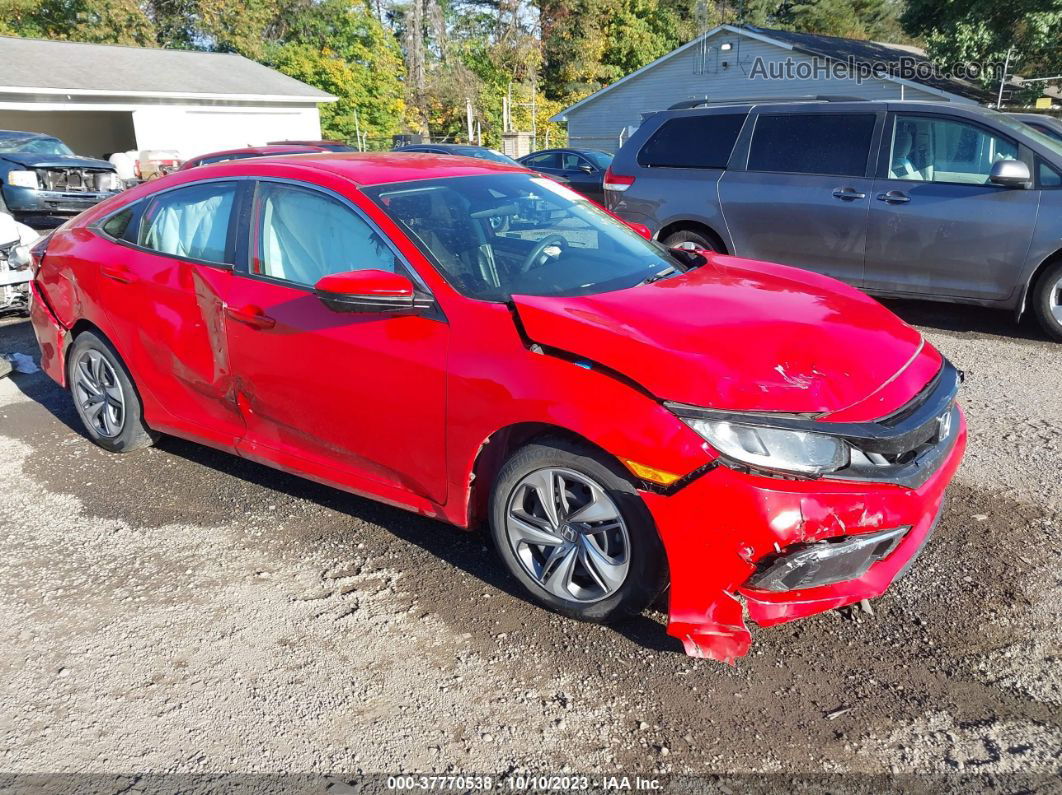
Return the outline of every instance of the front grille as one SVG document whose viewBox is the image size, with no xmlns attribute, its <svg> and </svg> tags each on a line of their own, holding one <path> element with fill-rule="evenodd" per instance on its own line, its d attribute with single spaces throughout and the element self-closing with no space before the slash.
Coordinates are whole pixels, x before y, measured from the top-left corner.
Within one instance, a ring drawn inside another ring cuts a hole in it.
<svg viewBox="0 0 1062 795">
<path fill-rule="evenodd" d="M 110 183 L 113 172 L 106 169 L 74 168 L 37 168 L 36 171 L 42 190 L 61 192 L 98 192 L 110 189 Z"/>
</svg>

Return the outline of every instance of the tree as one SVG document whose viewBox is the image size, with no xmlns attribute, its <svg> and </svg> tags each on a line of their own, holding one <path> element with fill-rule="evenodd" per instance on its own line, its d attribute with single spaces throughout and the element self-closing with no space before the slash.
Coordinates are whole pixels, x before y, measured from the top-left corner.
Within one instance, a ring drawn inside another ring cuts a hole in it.
<svg viewBox="0 0 1062 795">
<path fill-rule="evenodd" d="M 136 0 L 0 0 L 0 33 L 41 38 L 63 39 L 95 43 L 109 43 L 148 46 L 155 44 L 155 29 L 149 17 Z"/>
<path fill-rule="evenodd" d="M 1062 74 L 1062 4 L 1057 0 L 1013 0 L 1007 3 L 988 2 L 984 0 L 909 0 L 901 21 L 908 33 L 924 38 L 930 59 L 943 66 L 961 64 L 998 65 L 1001 71 L 1009 49 L 1013 46 L 1012 72 L 1028 77 L 1045 77 Z M 1000 75 L 986 68 L 980 77 L 980 82 L 987 87 L 998 88 Z"/>
<path fill-rule="evenodd" d="M 649 63 L 692 38 L 697 32 L 696 7 L 687 1 L 665 0 L 539 0 L 543 54 L 543 82 L 546 95 L 552 99 L 570 101 L 586 95 Z M 700 24 L 714 24 L 719 18 L 713 13 Z"/>
<path fill-rule="evenodd" d="M 354 140 L 356 130 L 370 138 L 385 139 L 400 131 L 404 124 L 406 110 L 403 84 L 404 70 L 399 44 L 383 26 L 367 3 L 344 0 L 325 0 L 305 4 L 297 15 L 289 17 L 283 28 L 283 42 L 266 46 L 265 62 L 282 72 L 337 96 L 337 102 L 321 105 L 322 135 L 343 140 Z"/>
</svg>

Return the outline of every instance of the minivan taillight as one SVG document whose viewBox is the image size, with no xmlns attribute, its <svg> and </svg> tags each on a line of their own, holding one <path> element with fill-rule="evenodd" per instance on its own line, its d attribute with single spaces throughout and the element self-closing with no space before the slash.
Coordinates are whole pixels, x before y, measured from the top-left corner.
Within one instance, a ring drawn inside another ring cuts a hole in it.
<svg viewBox="0 0 1062 795">
<path fill-rule="evenodd" d="M 603 180 L 603 188 L 606 190 L 622 192 L 628 189 L 635 181 L 635 177 L 617 174 L 609 167 L 606 171 Z"/>
</svg>

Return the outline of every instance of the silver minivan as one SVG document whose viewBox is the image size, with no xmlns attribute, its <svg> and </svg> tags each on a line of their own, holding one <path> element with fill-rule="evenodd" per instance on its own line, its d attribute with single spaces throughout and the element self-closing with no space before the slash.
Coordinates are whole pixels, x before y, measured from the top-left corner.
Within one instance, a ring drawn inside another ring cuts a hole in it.
<svg viewBox="0 0 1062 795">
<path fill-rule="evenodd" d="M 907 101 L 812 101 L 718 105 L 660 112 L 649 117 L 619 150 L 604 181 L 606 206 L 623 219 L 647 225 L 662 243 L 674 247 L 683 242 L 744 257 L 783 263 L 829 275 L 877 295 L 969 303 L 1021 312 L 1032 309 L 1049 335 L 1062 341 L 1062 144 L 1001 113 L 973 106 Z"/>
</svg>

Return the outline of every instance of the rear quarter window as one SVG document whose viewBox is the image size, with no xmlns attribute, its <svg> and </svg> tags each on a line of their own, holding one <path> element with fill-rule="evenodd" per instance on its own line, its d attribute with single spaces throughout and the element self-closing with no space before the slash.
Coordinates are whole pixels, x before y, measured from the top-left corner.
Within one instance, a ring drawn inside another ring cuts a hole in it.
<svg viewBox="0 0 1062 795">
<path fill-rule="evenodd" d="M 637 162 L 642 167 L 721 169 L 726 167 L 738 135 L 748 114 L 712 114 L 670 118 L 651 136 L 638 153 Z"/>
</svg>

